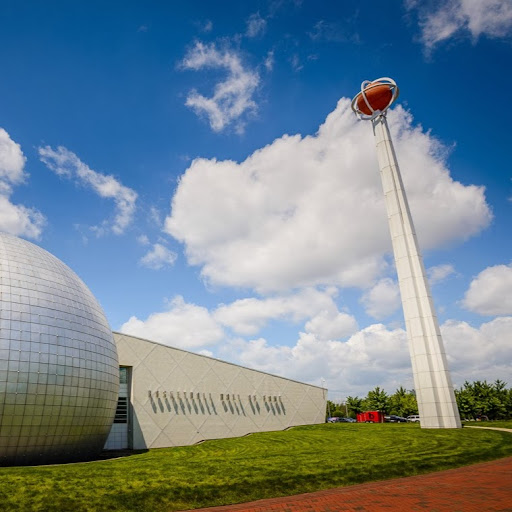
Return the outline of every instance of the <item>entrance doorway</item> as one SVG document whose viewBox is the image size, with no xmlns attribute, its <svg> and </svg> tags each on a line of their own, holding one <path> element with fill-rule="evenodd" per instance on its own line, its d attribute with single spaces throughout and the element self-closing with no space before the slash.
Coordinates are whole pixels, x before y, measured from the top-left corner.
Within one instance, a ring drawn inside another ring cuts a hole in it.
<svg viewBox="0 0 512 512">
<path fill-rule="evenodd" d="M 119 394 L 117 406 L 114 421 L 104 449 L 109 450 L 116 450 L 129 449 L 131 444 L 130 433 L 130 394 L 131 372 L 131 367 L 120 367 L 119 370 L 120 379 Z"/>
</svg>

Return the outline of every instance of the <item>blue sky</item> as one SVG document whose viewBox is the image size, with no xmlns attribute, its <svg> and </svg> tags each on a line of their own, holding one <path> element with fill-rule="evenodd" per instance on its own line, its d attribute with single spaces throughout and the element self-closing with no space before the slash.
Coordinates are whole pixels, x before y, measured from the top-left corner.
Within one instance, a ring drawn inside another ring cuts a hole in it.
<svg viewBox="0 0 512 512">
<path fill-rule="evenodd" d="M 348 106 L 363 80 L 391 76 L 400 86 L 400 99 L 388 117 L 432 287 L 455 385 L 465 380 L 502 378 L 510 383 L 512 312 L 510 127 L 507 118 L 507 88 L 512 76 L 512 2 L 504 0 L 473 2 L 469 0 L 388 2 L 324 2 L 279 0 L 255 2 L 12 2 L 3 6 L 0 21 L 0 229 L 36 242 L 68 264 L 87 283 L 104 308 L 112 328 L 318 385 L 324 379 L 334 400 L 364 393 L 378 384 L 391 392 L 399 385 L 413 387 L 384 206 L 370 124 L 357 121 Z"/>
</svg>

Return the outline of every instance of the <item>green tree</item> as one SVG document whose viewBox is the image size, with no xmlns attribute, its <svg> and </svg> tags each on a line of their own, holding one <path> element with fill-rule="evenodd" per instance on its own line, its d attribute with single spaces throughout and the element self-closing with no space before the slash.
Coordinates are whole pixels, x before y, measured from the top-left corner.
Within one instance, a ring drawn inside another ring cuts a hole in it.
<svg viewBox="0 0 512 512">
<path fill-rule="evenodd" d="M 367 410 L 375 410 L 380 411 L 386 413 L 389 409 L 390 402 L 390 398 L 384 390 L 377 386 L 374 390 L 370 391 L 364 401 L 366 406 Z"/>
<path fill-rule="evenodd" d="M 455 390 L 455 395 L 459 413 L 462 419 L 468 419 L 470 420 L 476 418 L 476 411 L 475 402 L 471 391 L 465 388 L 461 388 L 460 390 Z"/>
<path fill-rule="evenodd" d="M 493 383 L 496 398 L 500 401 L 500 405 L 497 419 L 503 419 L 508 418 L 512 415 L 512 411 L 510 408 L 509 400 L 511 396 L 511 390 L 506 390 L 507 383 L 498 379 Z"/>
<path fill-rule="evenodd" d="M 327 400 L 326 405 L 326 421 L 328 417 L 333 417 L 333 413 L 335 412 L 336 408 L 336 404 L 329 400 Z"/>
<path fill-rule="evenodd" d="M 410 415 L 418 414 L 418 407 L 416 397 L 414 391 L 408 391 L 401 386 L 395 392 L 389 399 L 389 413 L 395 415 L 406 417 Z"/>
<path fill-rule="evenodd" d="M 466 381 L 461 389 L 455 391 L 459 411 L 463 419 L 471 419 L 475 418 L 486 417 L 491 420 L 508 418 L 512 415 L 510 391 L 506 389 L 506 383 L 500 380 L 498 380 L 491 384 L 486 381 L 476 381 L 472 383 Z"/>
<path fill-rule="evenodd" d="M 356 415 L 361 412 L 363 412 L 363 401 L 361 398 L 357 397 L 348 396 L 346 400 L 346 404 L 348 411 L 353 414 L 351 415 Z"/>
<path fill-rule="evenodd" d="M 508 389 L 506 394 L 504 398 L 505 409 L 506 411 L 506 417 L 511 419 L 512 415 L 512 388 Z"/>
</svg>

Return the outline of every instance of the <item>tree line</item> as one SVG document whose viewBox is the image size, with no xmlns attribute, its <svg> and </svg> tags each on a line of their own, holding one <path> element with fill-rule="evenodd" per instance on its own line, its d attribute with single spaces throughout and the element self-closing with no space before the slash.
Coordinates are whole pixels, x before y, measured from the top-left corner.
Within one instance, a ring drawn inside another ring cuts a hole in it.
<svg viewBox="0 0 512 512">
<path fill-rule="evenodd" d="M 495 420 L 512 418 L 512 388 L 507 388 L 507 383 L 497 379 L 493 384 L 486 381 L 465 382 L 461 389 L 455 389 L 455 395 L 460 415 L 462 420 L 482 419 Z M 367 411 L 378 410 L 390 415 L 395 415 L 405 417 L 418 414 L 418 409 L 415 390 L 407 390 L 401 386 L 391 396 L 378 386 L 372 390 L 364 398 L 348 396 L 345 402 L 335 403 L 329 400 L 327 402 L 327 416 L 336 417 L 356 417 L 357 413 Z"/>
</svg>

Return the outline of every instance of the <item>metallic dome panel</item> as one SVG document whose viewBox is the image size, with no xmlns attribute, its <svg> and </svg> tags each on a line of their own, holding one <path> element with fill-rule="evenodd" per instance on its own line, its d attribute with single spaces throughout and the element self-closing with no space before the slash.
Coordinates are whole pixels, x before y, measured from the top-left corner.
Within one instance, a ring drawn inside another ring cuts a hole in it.
<svg viewBox="0 0 512 512">
<path fill-rule="evenodd" d="M 119 374 L 117 353 L 112 334 L 102 309 L 88 288 L 69 267 L 46 251 L 26 241 L 0 232 L 0 465 L 42 464 L 87 459 L 96 456 L 103 447 L 113 420 L 118 396 Z"/>
</svg>

